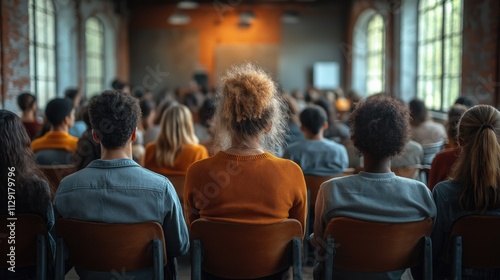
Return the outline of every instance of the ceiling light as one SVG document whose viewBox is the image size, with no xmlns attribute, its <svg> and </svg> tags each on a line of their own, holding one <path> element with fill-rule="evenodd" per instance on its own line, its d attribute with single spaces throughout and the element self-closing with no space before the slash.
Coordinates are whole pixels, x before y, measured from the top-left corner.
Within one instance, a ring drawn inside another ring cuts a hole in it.
<svg viewBox="0 0 500 280">
<path fill-rule="evenodd" d="M 299 23 L 300 21 L 300 15 L 298 12 L 291 10 L 287 10 L 289 11 L 285 11 L 282 16 L 281 19 L 282 22 L 288 24 L 292 24 Z"/>
<path fill-rule="evenodd" d="M 188 24 L 191 20 L 190 16 L 186 14 L 178 12 L 174 12 L 176 13 L 171 14 L 168 19 L 168 23 L 172 25 L 183 25 Z"/>
<path fill-rule="evenodd" d="M 183 0 L 185 1 L 179 1 L 177 4 L 177 8 L 182 9 L 194 9 L 198 7 L 199 5 L 199 3 L 195 1 Z"/>
</svg>

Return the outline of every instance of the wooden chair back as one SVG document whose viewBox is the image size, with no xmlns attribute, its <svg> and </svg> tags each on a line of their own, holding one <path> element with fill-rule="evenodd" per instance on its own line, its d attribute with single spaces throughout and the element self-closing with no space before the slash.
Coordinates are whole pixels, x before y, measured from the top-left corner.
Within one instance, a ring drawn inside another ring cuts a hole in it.
<svg viewBox="0 0 500 280">
<path fill-rule="evenodd" d="M 294 265 L 294 279 L 301 279 L 301 242 L 303 235 L 302 226 L 297 220 L 289 219 L 274 224 L 262 225 L 253 225 L 212 221 L 205 219 L 197 219 L 191 225 L 190 229 L 192 256 L 192 279 L 201 279 L 201 270 L 218 277 L 233 279 L 250 279 L 264 277 L 278 273 Z"/>
<path fill-rule="evenodd" d="M 450 241 L 449 250 L 451 257 L 450 261 L 452 269 L 452 279 L 461 279 L 461 273 L 462 265 L 467 267 L 481 269 L 496 269 L 500 268 L 500 216 L 486 216 L 473 215 L 460 218 L 454 224 L 450 236 Z"/>
<path fill-rule="evenodd" d="M 56 230 L 58 238 L 57 245 L 56 276 L 64 278 L 64 247 L 66 247 L 71 262 L 77 267 L 93 271 L 109 272 L 113 270 L 120 271 L 124 268 L 128 271 L 132 271 L 154 266 L 156 279 L 163 279 L 163 268 L 167 261 L 166 254 L 164 233 L 160 224 L 155 222 L 149 222 L 133 224 L 114 224 L 90 222 L 61 218 L 56 221 Z"/>
<path fill-rule="evenodd" d="M 167 177 L 170 181 L 174 187 L 181 203 L 183 203 L 183 199 L 185 180 L 185 175 L 167 175 Z"/>
<path fill-rule="evenodd" d="M 4 268 L 8 268 L 12 265 L 9 264 L 11 251 L 11 246 L 15 246 L 15 267 L 18 268 L 32 266 L 37 266 L 37 279 L 47 279 L 47 270 L 49 250 L 48 247 L 48 234 L 45 221 L 40 216 L 32 214 L 19 214 L 14 216 L 8 216 L 4 215 L 0 216 L 0 252 L 3 252 L 0 255 L 0 267 Z M 14 239 L 15 243 L 11 243 Z"/>
<path fill-rule="evenodd" d="M 44 173 L 49 181 L 49 183 L 54 191 L 55 192 L 59 186 L 61 180 L 68 175 L 69 175 L 77 171 L 77 167 L 74 165 L 39 165 L 39 167 Z"/>
<path fill-rule="evenodd" d="M 371 222 L 342 217 L 335 217 L 328 223 L 324 237 L 327 242 L 328 246 L 324 253 L 328 256 L 325 262 L 325 272 L 331 273 L 324 279 L 331 279 L 332 270 L 336 268 L 349 271 L 368 272 L 384 272 L 404 269 L 415 266 L 421 262 L 421 257 L 425 255 L 424 274 L 428 280 L 432 275 L 432 247 L 430 239 L 432 228 L 432 221 L 429 217 L 421 221 L 404 223 L 385 223 Z"/>
</svg>

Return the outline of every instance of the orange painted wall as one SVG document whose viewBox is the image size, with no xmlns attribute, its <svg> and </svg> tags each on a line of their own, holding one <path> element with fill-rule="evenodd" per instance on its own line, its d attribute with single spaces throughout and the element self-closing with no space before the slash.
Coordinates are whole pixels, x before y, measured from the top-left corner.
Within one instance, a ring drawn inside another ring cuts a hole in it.
<svg viewBox="0 0 500 280">
<path fill-rule="evenodd" d="M 182 11 L 191 16 L 191 21 L 188 25 L 180 26 L 173 26 L 168 23 L 168 17 L 176 10 L 171 7 L 146 7 L 134 10 L 130 23 L 130 28 L 151 29 L 193 29 L 198 30 L 200 42 L 200 63 L 205 66 L 211 77 L 213 77 L 214 63 L 214 55 L 216 46 L 220 44 L 279 44 L 281 41 L 281 17 L 284 7 L 266 5 L 260 6 L 252 6 L 251 10 L 253 11 L 256 17 L 249 28 L 241 28 L 237 26 L 239 13 L 248 9 L 244 7 L 235 7 L 231 10 L 221 14 L 221 10 L 211 5 L 203 5 L 194 10 L 188 10 Z"/>
</svg>

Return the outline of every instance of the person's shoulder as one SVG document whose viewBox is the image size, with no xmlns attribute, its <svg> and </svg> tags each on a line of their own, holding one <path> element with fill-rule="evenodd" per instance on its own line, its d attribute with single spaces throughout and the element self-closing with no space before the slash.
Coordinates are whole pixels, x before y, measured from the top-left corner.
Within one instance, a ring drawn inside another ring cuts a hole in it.
<svg viewBox="0 0 500 280">
<path fill-rule="evenodd" d="M 435 193 L 440 194 L 445 196 L 449 196 L 453 194 L 457 194 L 459 193 L 461 189 L 461 185 L 458 183 L 451 180 L 445 180 L 447 181 L 438 182 L 433 189 L 433 193 Z"/>
</svg>

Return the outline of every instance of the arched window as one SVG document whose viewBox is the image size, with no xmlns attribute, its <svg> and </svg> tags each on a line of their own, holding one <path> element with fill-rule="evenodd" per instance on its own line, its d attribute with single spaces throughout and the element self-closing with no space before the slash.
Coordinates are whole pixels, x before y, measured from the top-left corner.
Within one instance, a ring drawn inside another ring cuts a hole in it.
<svg viewBox="0 0 500 280">
<path fill-rule="evenodd" d="M 29 0 L 29 33 L 30 71 L 31 90 L 37 97 L 37 102 L 39 107 L 44 108 L 47 102 L 51 99 L 57 96 L 56 79 L 57 81 L 56 68 L 56 38 L 55 13 L 54 6 L 51 0 Z"/>
<path fill-rule="evenodd" d="M 462 42 L 462 0 L 420 0 L 419 4 L 418 19 L 418 64 L 417 87 L 417 97 L 423 100 L 429 109 L 439 111 L 448 111 L 450 107 L 460 94 L 461 68 Z"/>
<path fill-rule="evenodd" d="M 384 90 L 385 80 L 385 35 L 384 22 L 382 17 L 380 14 L 376 14 L 368 21 L 367 32 L 367 68 L 366 91 L 368 95 L 381 92 Z"/>
<path fill-rule="evenodd" d="M 104 30 L 103 25 L 96 17 L 92 17 L 87 20 L 85 25 L 86 59 L 86 90 L 87 94 L 94 94 L 102 92 L 105 86 L 104 75 Z"/>
<path fill-rule="evenodd" d="M 352 51 L 352 83 L 351 88 L 359 92 L 364 96 L 384 91 L 385 89 L 385 29 L 383 17 L 374 10 L 368 9 L 361 14 L 358 19 L 354 29 L 354 33 Z"/>
</svg>

